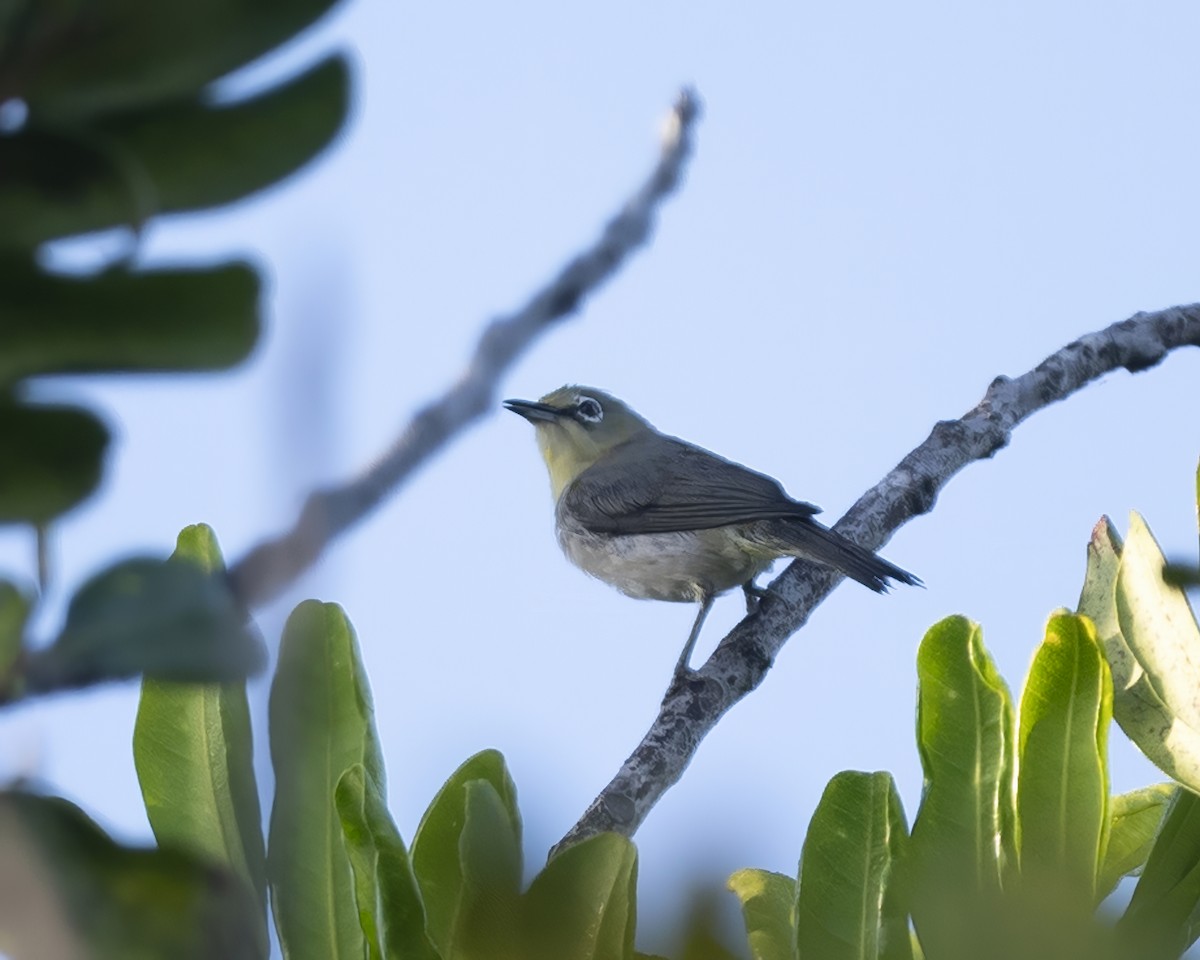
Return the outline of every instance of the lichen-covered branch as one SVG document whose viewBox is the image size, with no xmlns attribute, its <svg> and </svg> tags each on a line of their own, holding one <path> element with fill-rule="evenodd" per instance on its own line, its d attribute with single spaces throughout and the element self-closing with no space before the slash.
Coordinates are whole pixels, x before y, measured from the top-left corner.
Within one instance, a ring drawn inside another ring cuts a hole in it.
<svg viewBox="0 0 1200 960">
<path fill-rule="evenodd" d="M 362 519 L 398 488 L 413 472 L 469 424 L 494 408 L 500 378 L 541 333 L 577 310 L 583 300 L 611 277 L 651 235 L 659 205 L 679 184 L 692 148 L 692 131 L 700 110 L 694 93 L 685 89 L 679 96 L 664 126 L 661 155 L 650 177 L 606 225 L 596 243 L 571 260 L 517 312 L 496 318 L 487 326 L 464 373 L 444 395 L 418 411 L 389 450 L 362 474 L 337 487 L 311 493 L 291 531 L 257 545 L 229 569 L 229 578 L 235 592 L 248 609 L 270 601 L 313 564 L 332 541 Z"/>
<path fill-rule="evenodd" d="M 901 524 L 932 509 L 939 491 L 955 474 L 972 461 L 988 458 L 1008 443 L 1013 429 L 1031 414 L 1071 394 L 1097 378 L 1120 367 L 1136 373 L 1159 363 L 1172 350 L 1186 345 L 1200 346 L 1200 303 L 1135 316 L 1067 344 L 1030 371 L 1014 379 L 1001 376 L 991 383 L 979 404 L 960 419 L 936 423 L 929 437 L 851 507 L 833 529 L 870 549 L 879 549 Z M 629 758 L 554 851 L 605 830 L 632 836 L 661 796 L 679 779 L 704 738 L 724 714 L 762 681 L 782 646 L 841 579 L 829 568 L 796 560 L 773 583 L 755 614 L 744 619 L 724 638 L 704 666 L 668 691 L 655 721 Z"/>
</svg>

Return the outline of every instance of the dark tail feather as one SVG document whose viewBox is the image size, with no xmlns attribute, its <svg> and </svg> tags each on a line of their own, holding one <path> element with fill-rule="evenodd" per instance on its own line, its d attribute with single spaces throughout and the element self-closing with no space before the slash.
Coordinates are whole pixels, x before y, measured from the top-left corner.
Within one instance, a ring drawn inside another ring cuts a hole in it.
<svg viewBox="0 0 1200 960">
<path fill-rule="evenodd" d="M 833 568 L 876 592 L 886 592 L 890 581 L 911 585 L 923 585 L 919 578 L 813 520 L 800 520 L 772 521 L 769 531 L 769 541 L 787 555 L 805 558 Z"/>
</svg>

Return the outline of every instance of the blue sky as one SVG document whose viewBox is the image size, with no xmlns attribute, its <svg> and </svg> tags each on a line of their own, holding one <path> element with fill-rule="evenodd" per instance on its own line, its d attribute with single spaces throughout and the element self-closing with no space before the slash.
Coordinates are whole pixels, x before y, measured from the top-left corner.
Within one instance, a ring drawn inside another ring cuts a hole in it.
<svg viewBox="0 0 1200 960">
<path fill-rule="evenodd" d="M 252 90 L 337 47 L 354 60 L 358 100 L 344 138 L 317 164 L 285 185 L 226 211 L 154 222 L 140 256 L 147 265 L 248 255 L 267 273 L 266 334 L 251 362 L 226 375 L 48 382 L 46 395 L 83 397 L 106 412 L 119 437 L 103 491 L 55 530 L 56 587 L 40 626 L 52 631 L 68 589 L 110 559 L 131 551 L 167 552 L 182 525 L 210 522 L 230 559 L 291 520 L 308 489 L 337 480 L 379 456 L 411 412 L 454 380 L 485 321 L 514 307 L 597 230 L 654 162 L 657 125 L 680 85 L 694 83 L 706 107 L 685 187 L 665 208 L 654 243 L 567 324 L 541 341 L 505 379 L 501 396 L 536 397 L 565 382 L 593 383 L 625 398 L 658 426 L 779 478 L 793 495 L 823 506 L 831 522 L 941 420 L 963 414 L 997 374 L 1020 374 L 1075 337 L 1144 310 L 1197 301 L 1196 38 L 1200 11 L 1193 3 L 776 4 L 406 5 L 359 0 L 226 90 Z M 841 769 L 892 770 L 911 818 L 921 786 L 913 733 L 916 646 L 928 625 L 953 612 L 974 618 L 1016 694 L 1049 612 L 1077 601 L 1088 534 L 1099 516 L 1141 511 L 1170 556 L 1194 557 L 1197 354 L 1191 350 L 1137 376 L 1118 372 L 1019 427 L 1010 446 L 951 481 L 932 514 L 906 525 L 883 552 L 928 585 L 882 597 L 845 583 L 789 643 L 763 686 L 726 717 L 639 833 L 644 949 L 666 949 L 652 930 L 678 918 L 691 883 L 752 865 L 793 873 L 808 819 L 828 778 Z M 372 679 L 395 819 L 407 838 L 442 779 L 468 754 L 492 745 L 506 753 L 521 794 L 529 864 L 535 866 L 617 768 L 651 720 L 695 610 L 627 599 L 571 567 L 557 550 L 548 485 L 528 424 L 498 409 L 416 477 L 259 621 L 272 642 L 293 603 L 309 595 L 343 604 L 356 627 Z M 3 772 L 33 774 L 79 802 L 124 839 L 148 839 L 129 748 L 137 686 L 125 685 L 23 707 L 0 718 Z M 1130 790 L 1160 776 L 1113 730 L 1113 788 Z M 0 569 L 31 576 L 29 537 L 0 532 Z M 699 645 L 705 653 L 740 616 L 740 597 L 719 600 Z M 116 245 L 111 237 L 69 244 L 58 263 L 95 263 Z"/>
</svg>

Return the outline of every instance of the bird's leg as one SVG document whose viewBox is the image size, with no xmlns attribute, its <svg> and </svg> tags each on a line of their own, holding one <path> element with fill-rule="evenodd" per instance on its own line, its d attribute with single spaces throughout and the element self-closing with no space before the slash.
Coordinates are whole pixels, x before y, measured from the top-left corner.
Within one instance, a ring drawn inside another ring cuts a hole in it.
<svg viewBox="0 0 1200 960">
<path fill-rule="evenodd" d="M 691 631 L 675 667 L 674 675 L 677 680 L 689 671 L 689 661 L 703 624 L 709 612 L 714 601 L 714 594 L 708 593 L 701 598 L 699 611 L 692 627 Z"/>
<path fill-rule="evenodd" d="M 757 586 L 752 580 L 748 580 L 741 586 L 745 597 L 747 615 L 751 616 L 757 613 L 760 602 L 768 595 L 769 589 Z"/>
</svg>

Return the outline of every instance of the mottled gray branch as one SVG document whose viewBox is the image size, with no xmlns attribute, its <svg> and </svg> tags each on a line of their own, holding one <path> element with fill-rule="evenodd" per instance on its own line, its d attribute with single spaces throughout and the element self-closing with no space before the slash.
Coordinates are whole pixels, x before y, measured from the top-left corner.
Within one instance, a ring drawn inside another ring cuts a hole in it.
<svg viewBox="0 0 1200 960">
<path fill-rule="evenodd" d="M 1135 316 L 1068 344 L 1016 380 L 1001 376 L 992 382 L 980 403 L 958 420 L 937 422 L 928 438 L 852 506 L 833 529 L 864 546 L 877 551 L 901 524 L 932 509 L 941 488 L 969 462 L 988 458 L 1008 443 L 1013 429 L 1030 415 L 1120 367 L 1135 373 L 1158 364 L 1170 350 L 1187 345 L 1200 346 L 1200 303 Z M 668 692 L 649 731 L 618 772 L 551 854 L 596 833 L 611 830 L 631 837 L 661 796 L 679 779 L 704 738 L 726 712 L 760 684 L 786 640 L 797 631 L 842 578 L 829 568 L 796 560 L 776 579 L 755 614 L 745 618 L 724 638 L 706 663 Z"/>
<path fill-rule="evenodd" d="M 691 151 L 693 127 L 700 110 L 694 92 L 683 90 L 664 124 L 660 158 L 647 181 L 606 225 L 595 244 L 572 259 L 517 312 L 493 319 L 484 331 L 464 374 L 445 394 L 416 413 L 390 449 L 361 475 L 337 487 L 311 493 L 291 531 L 255 546 L 230 569 L 229 576 L 235 592 L 248 609 L 273 599 L 314 563 L 332 541 L 362 519 L 403 484 L 414 471 L 476 419 L 493 410 L 500 378 L 537 337 L 577 310 L 584 299 L 612 276 L 634 251 L 649 240 L 660 203 L 677 188 Z"/>
</svg>

